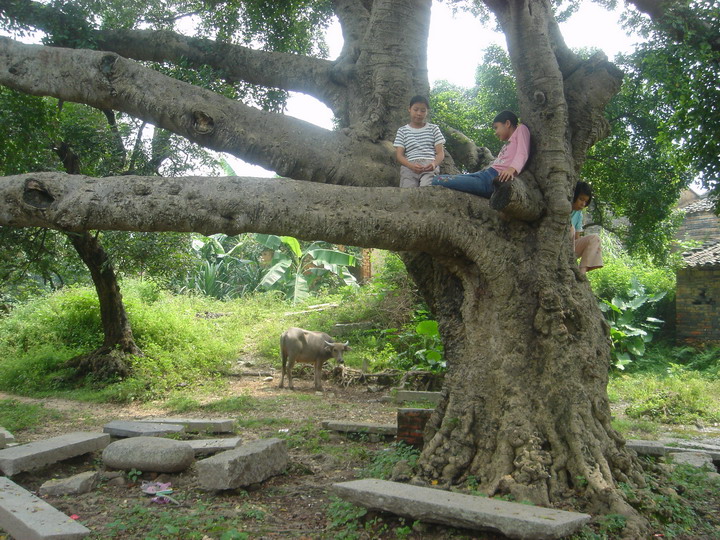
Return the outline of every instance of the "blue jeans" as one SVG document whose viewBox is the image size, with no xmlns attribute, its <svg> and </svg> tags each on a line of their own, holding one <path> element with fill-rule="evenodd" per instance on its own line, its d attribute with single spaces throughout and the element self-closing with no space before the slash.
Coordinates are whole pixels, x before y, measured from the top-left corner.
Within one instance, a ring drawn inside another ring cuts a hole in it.
<svg viewBox="0 0 720 540">
<path fill-rule="evenodd" d="M 483 170 L 468 174 L 454 175 L 439 175 L 434 177 L 432 181 L 432 185 L 440 185 L 448 188 L 473 194 L 486 198 L 490 198 L 494 190 L 493 181 L 500 173 L 494 168 L 490 167 Z"/>
</svg>

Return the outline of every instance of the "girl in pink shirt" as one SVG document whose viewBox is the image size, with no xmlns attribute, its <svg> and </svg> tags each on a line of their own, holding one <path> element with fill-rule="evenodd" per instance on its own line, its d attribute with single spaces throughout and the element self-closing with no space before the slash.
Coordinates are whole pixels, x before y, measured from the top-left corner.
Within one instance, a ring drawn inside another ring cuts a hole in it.
<svg viewBox="0 0 720 540">
<path fill-rule="evenodd" d="M 509 142 L 502 149 L 497 157 L 488 168 L 470 174 L 452 175 L 438 175 L 433 178 L 432 185 L 440 185 L 448 188 L 479 195 L 486 198 L 490 198 L 493 192 L 493 182 L 496 178 L 502 182 L 508 181 L 521 172 L 529 156 L 530 136 L 529 131 L 525 125 L 519 124 L 517 116 L 512 111 L 503 111 L 496 116 L 492 125 L 498 139 Z"/>
</svg>

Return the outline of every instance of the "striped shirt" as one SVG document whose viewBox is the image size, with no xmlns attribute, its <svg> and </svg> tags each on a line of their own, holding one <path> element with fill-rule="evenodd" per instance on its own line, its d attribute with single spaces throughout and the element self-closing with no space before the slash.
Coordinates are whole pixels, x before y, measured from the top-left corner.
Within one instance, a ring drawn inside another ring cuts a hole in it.
<svg viewBox="0 0 720 540">
<path fill-rule="evenodd" d="M 421 128 L 414 128 L 409 125 L 404 125 L 398 129 L 394 143 L 394 147 L 401 147 L 405 149 L 405 157 L 410 161 L 415 161 L 427 159 L 431 160 L 436 157 L 435 147 L 436 145 L 445 143 L 445 139 L 437 125 L 429 123 L 427 123 Z"/>
</svg>

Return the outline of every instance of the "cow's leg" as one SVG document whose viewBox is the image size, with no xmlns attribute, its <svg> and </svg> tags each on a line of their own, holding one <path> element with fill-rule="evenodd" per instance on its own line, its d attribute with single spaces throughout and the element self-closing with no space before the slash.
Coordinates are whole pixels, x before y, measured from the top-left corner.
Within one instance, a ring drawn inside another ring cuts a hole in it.
<svg viewBox="0 0 720 540">
<path fill-rule="evenodd" d="M 290 389 L 294 389 L 292 376 L 292 372 L 294 365 L 295 361 L 295 357 L 289 357 L 288 359 L 287 366 L 288 388 Z"/>
<path fill-rule="evenodd" d="M 279 389 L 284 387 L 284 380 L 286 368 L 287 363 L 288 359 L 286 352 L 282 349 L 282 345 L 281 348 L 281 380 L 279 385 Z"/>
<path fill-rule="evenodd" d="M 315 390 L 318 391 L 322 391 L 321 375 L 322 369 L 323 361 L 316 361 L 315 364 Z"/>
</svg>

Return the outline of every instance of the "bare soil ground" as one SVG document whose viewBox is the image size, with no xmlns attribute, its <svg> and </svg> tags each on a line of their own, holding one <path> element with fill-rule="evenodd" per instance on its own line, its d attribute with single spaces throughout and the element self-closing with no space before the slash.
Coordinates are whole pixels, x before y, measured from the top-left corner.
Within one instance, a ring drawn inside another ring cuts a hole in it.
<svg viewBox="0 0 720 540">
<path fill-rule="evenodd" d="M 104 469 L 99 452 L 12 477 L 15 482 L 34 492 L 49 478 L 61 478 L 89 470 L 103 471 L 103 480 L 94 491 L 82 495 L 46 498 L 49 503 L 69 515 L 74 515 L 93 532 L 92 538 L 150 539 L 161 538 L 215 540 L 282 538 L 322 539 L 327 538 L 389 538 L 434 539 L 458 538 L 490 540 L 505 537 L 431 525 L 407 523 L 396 516 L 367 514 L 360 525 L 333 525 L 343 514 L 333 504 L 331 484 L 357 478 L 389 445 L 391 441 L 353 438 L 321 430 L 322 420 L 392 423 L 396 421 L 397 405 L 380 399 L 387 391 L 369 391 L 367 386 L 342 387 L 325 380 L 323 393 L 314 392 L 310 371 L 295 379 L 295 391 L 278 388 L 278 377 L 268 381 L 267 369 L 253 374 L 229 377 L 227 391 L 203 399 L 207 404 L 237 397 L 237 410 L 219 412 L 208 410 L 177 413 L 168 410 L 162 401 L 144 404 L 119 405 L 86 403 L 59 399 L 32 399 L 0 393 L 0 398 L 43 404 L 45 408 L 60 411 L 59 419 L 15 435 L 19 442 L 28 442 L 74 431 L 101 431 L 104 424 L 112 420 L 166 416 L 235 418 L 240 426 L 237 433 L 245 441 L 271 437 L 287 439 L 291 463 L 286 473 L 249 488 L 213 493 L 200 490 L 194 466 L 180 474 L 158 476 L 146 472 L 135 482 L 125 474 L 115 479 Z M 155 503 L 140 490 L 139 483 L 142 479 L 170 481 L 180 505 Z M 205 434 L 196 438 L 217 437 Z M 0 531 L 0 540 L 8 537 Z"/>
</svg>

